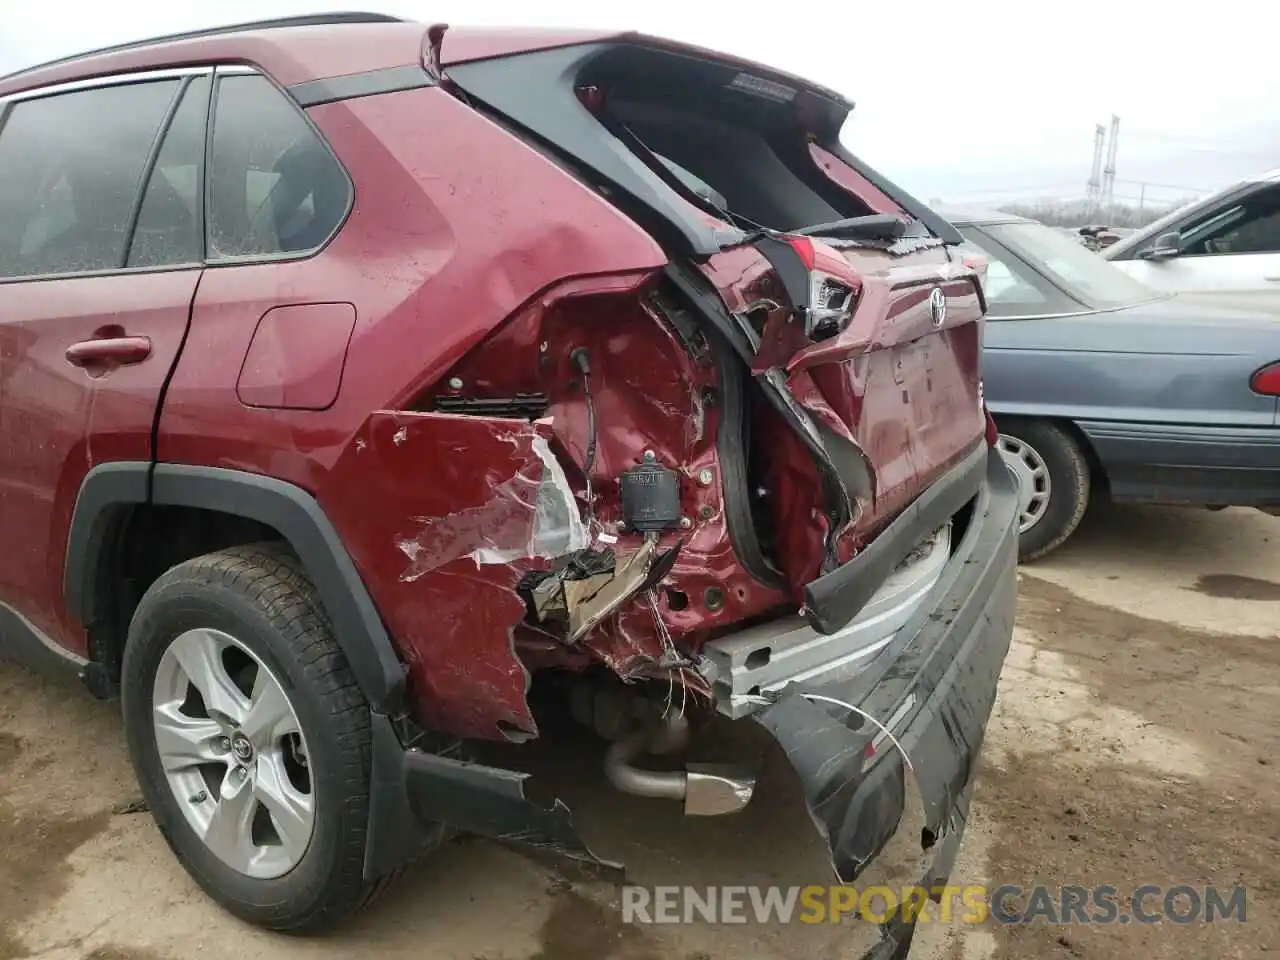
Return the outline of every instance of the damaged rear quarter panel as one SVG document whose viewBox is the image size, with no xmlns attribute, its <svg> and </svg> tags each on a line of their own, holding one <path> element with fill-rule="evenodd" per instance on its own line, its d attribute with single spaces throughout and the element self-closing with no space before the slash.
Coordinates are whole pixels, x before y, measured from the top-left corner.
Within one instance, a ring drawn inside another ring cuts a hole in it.
<svg viewBox="0 0 1280 960">
<path fill-rule="evenodd" d="M 529 677 L 514 649 L 513 631 L 525 615 L 525 605 L 514 589 L 521 577 L 537 560 L 582 548 L 586 541 L 562 473 L 548 469 L 547 427 L 527 421 L 379 410 L 370 417 L 336 464 L 321 503 L 351 550 L 406 661 L 418 720 L 431 728 L 476 738 L 537 733 L 525 699 Z M 553 496 L 562 495 L 558 524 L 536 523 L 540 487 L 547 473 Z"/>
</svg>

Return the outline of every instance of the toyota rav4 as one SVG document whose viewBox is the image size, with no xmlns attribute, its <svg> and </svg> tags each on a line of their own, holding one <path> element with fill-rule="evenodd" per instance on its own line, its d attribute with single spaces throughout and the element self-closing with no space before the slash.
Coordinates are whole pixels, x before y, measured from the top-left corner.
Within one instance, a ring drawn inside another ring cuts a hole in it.
<svg viewBox="0 0 1280 960">
<path fill-rule="evenodd" d="M 945 879 L 965 822 L 971 778 L 1013 626 L 1016 497 L 981 396 L 982 264 L 964 258 L 956 230 L 849 153 L 838 136 L 852 106 L 837 93 L 754 63 L 638 34 L 461 29 L 347 14 L 238 25 L 98 51 L 0 78 L 0 646 L 26 660 L 74 669 L 95 696 L 121 699 L 124 732 L 145 800 L 170 847 L 197 882 L 235 915 L 278 930 L 310 931 L 341 918 L 450 829 L 527 843 L 599 865 L 562 803 L 535 803 L 521 772 L 478 761 L 475 744 L 540 737 L 534 687 L 612 742 L 603 772 L 618 789 L 682 804 L 688 814 L 733 814 L 752 796 L 752 769 L 650 764 L 649 754 L 678 752 L 707 718 L 762 725 L 790 759 L 840 879 L 852 882 L 901 835 L 924 864 L 911 882 Z M 902 917 L 875 929 L 874 951 L 902 950 L 911 926 Z"/>
</svg>

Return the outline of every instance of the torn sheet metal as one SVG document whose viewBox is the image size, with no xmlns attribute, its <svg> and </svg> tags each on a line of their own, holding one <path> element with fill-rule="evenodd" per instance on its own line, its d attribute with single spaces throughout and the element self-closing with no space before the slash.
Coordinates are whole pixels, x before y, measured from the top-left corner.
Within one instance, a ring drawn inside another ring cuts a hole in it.
<svg viewBox="0 0 1280 960">
<path fill-rule="evenodd" d="M 521 739 L 536 735 L 536 726 L 525 699 L 529 677 L 515 650 L 513 636 L 527 609 L 516 588 L 525 573 L 553 557 L 585 547 L 588 538 L 569 484 L 548 443 L 548 423 L 431 413 L 381 411 L 372 414 L 334 467 L 319 499 L 354 559 L 406 661 L 421 723 L 461 737 Z"/>
<path fill-rule="evenodd" d="M 535 610 L 519 632 L 522 653 L 532 662 L 581 668 L 584 654 L 624 676 L 634 676 L 673 656 L 667 649 L 671 636 L 686 650 L 695 651 L 706 633 L 796 602 L 795 597 L 761 560 L 744 567 L 728 528 L 743 526 L 752 493 L 746 470 L 736 469 L 723 458 L 737 456 L 750 414 L 742 396 L 721 383 L 715 350 L 689 309 L 677 299 L 633 283 L 589 296 L 550 294 L 527 307 L 447 372 L 441 383 L 464 385 L 443 389 L 441 396 L 506 397 L 536 393 L 546 397 L 545 415 L 551 420 L 552 447 L 579 492 L 588 487 L 580 471 L 589 464 L 594 548 L 613 547 L 620 564 L 642 546 L 642 536 L 616 527 L 623 518 L 620 476 L 649 461 L 679 473 L 680 514 L 677 528 L 660 532 L 659 558 L 681 541 L 683 548 L 655 590 L 660 615 L 656 618 L 648 601 L 631 597 L 570 648 L 550 648 L 559 639 Z M 540 603 L 550 612 L 562 601 L 555 584 L 547 584 Z M 571 358 L 582 350 L 590 357 L 589 381 Z M 731 483 L 734 511 L 727 510 L 726 482 Z M 560 558 L 531 567 L 552 570 Z M 583 584 L 573 590 L 593 593 L 594 584 Z M 589 278 L 592 287 L 606 278 Z"/>
<path fill-rule="evenodd" d="M 505 481 L 495 486 L 482 504 L 437 517 L 421 516 L 415 518 L 420 527 L 397 541 L 397 548 L 410 560 L 399 579 L 409 583 L 465 555 L 478 567 L 488 564 L 504 564 L 536 558 L 550 559 L 584 549 L 589 541 L 587 531 L 579 515 L 573 492 L 561 467 L 544 437 L 533 434 L 527 438 L 528 451 L 535 458 Z M 526 441 L 514 433 L 505 439 L 518 448 Z M 405 426 L 392 435 L 394 439 L 408 435 Z"/>
</svg>

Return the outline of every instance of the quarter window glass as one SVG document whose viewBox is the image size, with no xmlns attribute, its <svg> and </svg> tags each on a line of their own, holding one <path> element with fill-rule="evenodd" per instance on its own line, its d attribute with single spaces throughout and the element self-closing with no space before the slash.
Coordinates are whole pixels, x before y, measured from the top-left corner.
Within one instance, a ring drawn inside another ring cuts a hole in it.
<svg viewBox="0 0 1280 960">
<path fill-rule="evenodd" d="M 136 205 L 145 165 L 178 86 L 178 81 L 159 81 L 85 90 L 15 103 L 0 133 L 0 277 L 8 278 L 122 268 L 128 232 Z"/>
<path fill-rule="evenodd" d="M 203 77 L 190 83 L 167 131 L 147 186 L 131 245 L 128 267 L 141 267 L 200 263 L 203 255 L 200 228 L 200 186 L 205 147 L 205 132 L 210 79 Z"/>
<path fill-rule="evenodd" d="M 219 78 L 214 112 L 208 219 L 208 257 L 214 259 L 305 253 L 322 245 L 343 221 L 351 200 L 351 187 L 343 169 L 297 108 L 266 79 L 255 75 L 235 75 Z"/>
</svg>

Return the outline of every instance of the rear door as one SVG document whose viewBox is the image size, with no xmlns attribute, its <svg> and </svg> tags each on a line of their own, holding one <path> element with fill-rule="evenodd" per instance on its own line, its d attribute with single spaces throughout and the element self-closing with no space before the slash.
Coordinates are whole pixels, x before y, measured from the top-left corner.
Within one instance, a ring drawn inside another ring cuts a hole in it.
<svg viewBox="0 0 1280 960">
<path fill-rule="evenodd" d="M 46 636 L 83 654 L 84 632 L 66 618 L 62 598 L 63 561 L 71 511 L 85 474 L 103 462 L 152 460 L 152 433 L 161 392 L 185 336 L 192 299 L 201 274 L 199 173 L 203 160 L 209 77 L 199 70 L 111 79 L 100 86 L 14 98 L 5 105 L 0 137 L 0 544 L 0 601 L 19 612 Z"/>
</svg>

